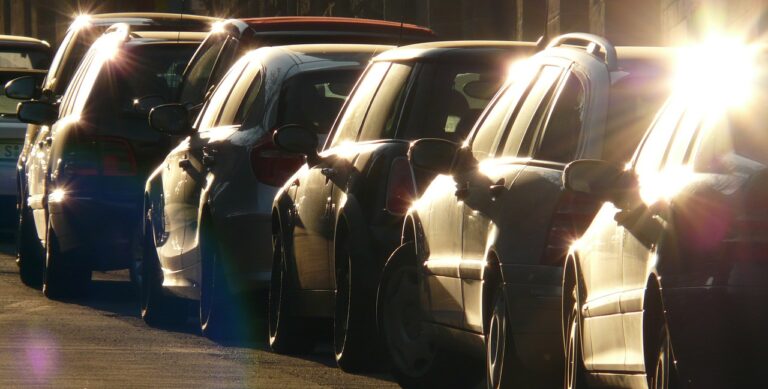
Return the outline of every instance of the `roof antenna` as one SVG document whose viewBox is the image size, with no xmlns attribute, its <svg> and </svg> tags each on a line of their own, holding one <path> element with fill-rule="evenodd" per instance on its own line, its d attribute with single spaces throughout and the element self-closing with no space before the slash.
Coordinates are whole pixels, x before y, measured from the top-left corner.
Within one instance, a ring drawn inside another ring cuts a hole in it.
<svg viewBox="0 0 768 389">
<path fill-rule="evenodd" d="M 402 44 L 403 32 L 404 28 L 405 6 L 405 0 L 401 0 L 400 3 L 401 7 L 401 15 L 400 28 L 397 47 L 400 47 Z"/>
</svg>

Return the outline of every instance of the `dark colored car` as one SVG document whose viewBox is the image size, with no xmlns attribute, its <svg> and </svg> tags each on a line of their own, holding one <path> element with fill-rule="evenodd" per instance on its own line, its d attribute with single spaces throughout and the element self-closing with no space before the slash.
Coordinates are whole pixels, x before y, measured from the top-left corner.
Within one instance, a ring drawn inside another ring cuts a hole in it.
<svg viewBox="0 0 768 389">
<path fill-rule="evenodd" d="M 85 55 L 59 105 L 41 101 L 28 101 L 20 104 L 18 112 L 20 120 L 45 126 L 47 138 L 33 148 L 32 158 L 27 159 L 28 201 L 21 218 L 22 271 L 28 280 L 42 277 L 43 292 L 50 298 L 80 291 L 90 279 L 91 271 L 129 268 L 136 251 L 138 224 L 142 219 L 144 181 L 177 141 L 150 128 L 147 117 L 150 107 L 173 99 L 181 79 L 181 71 L 206 34 L 190 32 L 132 32 L 127 24 L 117 24 L 96 41 Z M 45 248 L 44 258 L 35 257 L 35 246 L 42 243 Z"/>
<path fill-rule="evenodd" d="M 768 343 L 764 325 L 768 319 L 768 151 L 766 73 L 766 56 L 763 50 L 753 62 L 735 54 L 732 46 L 706 52 L 708 61 L 682 71 L 700 75 L 675 92 L 652 125 L 629 165 L 618 165 L 609 161 L 575 161 L 563 172 L 566 189 L 604 202 L 601 209 L 582 237 L 572 246 L 563 277 L 562 325 L 567 354 L 567 387 L 744 388 L 764 386 L 764 358 Z M 745 80 L 750 71 L 744 67 L 758 67 L 756 79 Z M 721 68 L 707 66 L 713 63 L 725 64 Z"/>
<path fill-rule="evenodd" d="M 144 256 L 140 264 L 142 299 L 142 318 L 151 324 L 185 321 L 188 315 L 183 303 L 165 294 L 199 301 L 199 317 L 202 334 L 212 337 L 220 337 L 241 329 L 243 308 L 256 296 L 264 296 L 269 283 L 272 266 L 271 227 L 272 201 L 279 188 L 303 163 L 303 157 L 280 152 L 271 141 L 274 129 L 289 124 L 300 123 L 312 129 L 315 137 L 325 138 L 348 94 L 372 57 L 392 46 L 335 44 L 264 47 L 248 53 L 232 66 L 206 103 L 194 128 L 178 126 L 188 114 L 181 104 L 164 105 L 152 111 L 149 121 L 166 123 L 159 130 L 190 135 L 169 153 L 146 182 Z"/>
<path fill-rule="evenodd" d="M 596 205 L 563 192 L 561 178 L 565 164 L 580 158 L 602 158 L 626 162 L 667 94 L 673 50 L 658 48 L 615 48 L 603 38 L 586 34 L 568 34 L 554 39 L 546 49 L 510 72 L 511 81 L 497 95 L 462 145 L 432 140 L 416 141 L 408 154 L 414 167 L 439 173 L 410 210 L 403 227 L 401 245 L 389 259 L 379 292 L 380 323 L 396 376 L 406 386 L 431 386 L 450 381 L 482 377 L 482 369 L 456 368 L 455 363 L 469 356 L 484 359 L 489 387 L 543 387 L 549 378 L 561 379 L 562 353 L 560 330 L 560 282 L 569 240 L 584 228 L 596 211 Z"/>
<path fill-rule="evenodd" d="M 377 44 L 387 45 L 406 44 L 435 40 L 435 34 L 430 30 L 421 26 L 384 21 L 354 18 L 322 17 L 267 17 L 259 18 L 233 19 L 218 23 L 195 54 L 184 74 L 184 80 L 181 88 L 179 101 L 187 105 L 194 115 L 199 111 L 207 92 L 211 90 L 236 60 L 249 51 L 265 46 L 322 43 Z"/>
<path fill-rule="evenodd" d="M 505 78 L 508 65 L 512 60 L 532 54 L 535 45 L 526 43 L 482 41 L 425 43 L 392 50 L 375 58 L 349 98 L 320 154 L 316 150 L 317 141 L 313 131 L 295 126 L 278 129 L 274 141 L 285 150 L 307 154 L 307 164 L 291 177 L 275 198 L 272 218 L 274 257 L 269 305 L 270 346 L 277 352 L 291 352 L 312 347 L 311 326 L 319 319 L 333 319 L 335 354 L 339 366 L 346 370 L 360 370 L 378 359 L 375 312 L 376 288 L 386 257 L 398 245 L 403 219 L 419 183 L 428 182 L 431 173 L 412 169 L 407 158 L 408 147 L 413 140 L 427 137 L 461 141 Z"/>
<path fill-rule="evenodd" d="M 16 228 L 15 217 L 17 192 L 16 187 L 16 164 L 22 149 L 26 124 L 19 122 L 16 116 L 16 106 L 18 101 L 3 92 L 0 96 L 0 220 L 4 221 L 0 225 L 0 229 L 12 231 Z M 51 51 L 49 43 L 32 38 L 17 36 L 0 35 L 0 85 L 4 85 L 11 80 L 20 77 L 28 77 L 31 88 L 39 86 L 46 73 L 51 60 Z"/>
<path fill-rule="evenodd" d="M 109 14 L 83 15 L 76 18 L 69 27 L 65 36 L 57 50 L 47 74 L 43 73 L 42 86 L 27 79 L 14 81 L 11 87 L 14 99 L 21 100 L 36 99 L 57 104 L 72 80 L 74 73 L 86 52 L 97 38 L 102 35 L 107 28 L 117 23 L 124 23 L 130 25 L 132 31 L 209 31 L 214 23 L 221 19 L 189 15 L 154 13 L 111 13 Z M 17 198 L 19 210 L 24 210 L 15 217 L 19 222 L 19 228 L 22 224 L 21 219 L 31 217 L 27 203 L 28 191 L 26 166 L 28 157 L 35 146 L 43 146 L 48 135 L 48 129 L 34 124 L 28 124 L 20 152 L 16 164 L 14 192 Z M 22 270 L 24 266 L 24 254 L 20 249 L 34 247 L 33 242 L 17 240 L 17 261 Z M 26 278 L 28 272 L 21 270 L 22 282 L 34 281 L 40 277 Z M 24 232 L 18 230 L 17 239 L 26 236 Z M 14 115 L 16 103 L 12 105 Z M 38 270 L 32 271 L 37 276 Z"/>
</svg>

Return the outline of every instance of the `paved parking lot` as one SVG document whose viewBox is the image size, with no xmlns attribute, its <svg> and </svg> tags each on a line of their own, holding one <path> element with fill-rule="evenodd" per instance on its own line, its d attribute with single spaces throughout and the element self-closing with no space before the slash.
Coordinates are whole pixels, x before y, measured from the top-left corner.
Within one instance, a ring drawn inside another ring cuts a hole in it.
<svg viewBox="0 0 768 389">
<path fill-rule="evenodd" d="M 138 317 L 126 273 L 95 273 L 92 288 L 88 297 L 79 301 L 63 302 L 47 300 L 39 291 L 25 287 L 20 283 L 13 257 L 13 245 L 0 243 L 0 388 L 40 386 L 86 388 L 111 387 L 192 387 L 206 388 L 233 387 L 286 388 L 383 388 L 396 386 L 387 375 L 363 376 L 346 374 L 335 367 L 329 345 L 320 345 L 316 354 L 296 357 L 281 356 L 268 352 L 262 342 L 235 341 L 223 346 L 196 335 L 191 325 L 171 331 L 149 328 Z"/>
</svg>

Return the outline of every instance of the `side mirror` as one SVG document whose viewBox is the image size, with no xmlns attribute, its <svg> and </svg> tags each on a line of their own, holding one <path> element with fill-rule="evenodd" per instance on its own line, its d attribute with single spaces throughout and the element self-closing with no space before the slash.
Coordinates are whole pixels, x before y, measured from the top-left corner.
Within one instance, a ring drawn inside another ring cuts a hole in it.
<svg viewBox="0 0 768 389">
<path fill-rule="evenodd" d="M 4 90 L 6 96 L 12 99 L 23 100 L 30 100 L 39 98 L 41 94 L 38 84 L 38 79 L 33 76 L 24 76 L 8 81 L 5 85 Z"/>
<path fill-rule="evenodd" d="M 190 133 L 191 127 L 188 110 L 182 104 L 164 104 L 152 108 L 149 112 L 149 122 L 151 126 L 158 131 L 170 135 L 185 135 Z"/>
<path fill-rule="evenodd" d="M 132 105 L 133 112 L 138 114 L 145 115 L 149 113 L 152 109 L 166 103 L 165 99 L 161 96 L 157 95 L 150 95 L 139 98 L 133 100 Z"/>
<path fill-rule="evenodd" d="M 273 135 L 273 143 L 281 149 L 290 153 L 307 155 L 307 160 L 310 165 L 316 165 L 320 158 L 317 152 L 318 144 L 318 137 L 316 133 L 299 125 L 291 124 L 278 128 Z"/>
<path fill-rule="evenodd" d="M 17 107 L 17 114 L 18 118 L 21 122 L 39 125 L 52 125 L 58 118 L 58 110 L 56 107 L 49 103 L 31 100 L 32 101 L 24 101 L 19 103 Z"/>
<path fill-rule="evenodd" d="M 585 193 L 592 195 L 604 200 L 617 203 L 625 197 L 626 192 L 636 188 L 636 182 L 632 173 L 623 169 L 623 167 L 617 164 L 601 160 L 578 160 L 567 165 L 563 173 L 563 180 L 565 188 L 571 191 Z"/>
<path fill-rule="evenodd" d="M 460 146 L 453 142 L 447 140 L 434 138 L 426 138 L 415 141 L 410 147 L 408 154 L 409 161 L 414 168 L 430 171 L 439 174 L 449 174 Z"/>
</svg>

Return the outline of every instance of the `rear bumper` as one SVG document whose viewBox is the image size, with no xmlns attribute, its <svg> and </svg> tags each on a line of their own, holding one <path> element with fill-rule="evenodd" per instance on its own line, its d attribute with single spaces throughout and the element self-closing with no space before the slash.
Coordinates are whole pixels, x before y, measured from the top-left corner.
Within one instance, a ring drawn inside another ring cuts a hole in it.
<svg viewBox="0 0 768 389">
<path fill-rule="evenodd" d="M 689 387 L 706 388 L 739 387 L 755 387 L 763 383 L 762 372 L 767 358 L 768 342 L 768 333 L 765 329 L 768 324 L 768 287 L 752 287 L 704 286 L 702 287 L 664 288 L 663 295 L 672 344 L 682 382 L 690 382 Z"/>
<path fill-rule="evenodd" d="M 545 266 L 519 265 L 502 265 L 502 276 L 509 306 L 511 330 L 513 332 L 514 342 L 519 360 L 528 368 L 548 376 L 562 377 L 561 372 L 563 365 L 563 353 L 561 321 L 562 268 Z"/>
<path fill-rule="evenodd" d="M 140 217 L 138 201 L 106 201 L 86 196 L 66 195 L 61 201 L 49 200 L 50 220 L 62 251 L 77 253 L 70 258 L 84 262 L 75 265 L 82 265 L 92 269 L 104 271 L 128 268 L 134 255 L 134 241 L 138 235 Z"/>
</svg>

